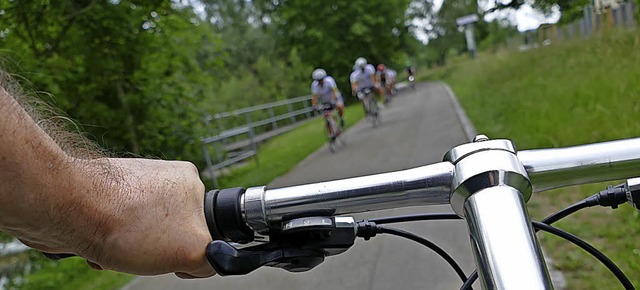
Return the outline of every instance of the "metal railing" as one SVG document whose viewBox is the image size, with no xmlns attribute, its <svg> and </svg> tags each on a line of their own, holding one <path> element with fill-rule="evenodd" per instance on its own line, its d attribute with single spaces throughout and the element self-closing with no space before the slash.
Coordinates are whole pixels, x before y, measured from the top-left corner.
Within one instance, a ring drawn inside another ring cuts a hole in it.
<svg viewBox="0 0 640 290">
<path fill-rule="evenodd" d="M 201 138 L 203 156 L 207 165 L 206 175 L 213 180 L 214 186 L 218 187 L 216 175 L 222 174 L 222 169 L 251 157 L 258 163 L 257 152 L 257 144 L 294 128 L 300 120 L 305 120 L 313 117 L 313 108 L 311 104 L 312 95 L 308 95 L 239 109 L 232 111 L 206 116 L 205 121 L 212 132 L 212 136 Z M 232 129 L 224 129 L 231 125 Z"/>
</svg>

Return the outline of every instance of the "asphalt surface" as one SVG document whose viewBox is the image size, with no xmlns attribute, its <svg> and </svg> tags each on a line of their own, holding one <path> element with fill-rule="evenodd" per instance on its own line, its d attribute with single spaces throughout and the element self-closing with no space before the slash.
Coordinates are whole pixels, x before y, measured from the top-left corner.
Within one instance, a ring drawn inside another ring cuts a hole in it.
<svg viewBox="0 0 640 290">
<path fill-rule="evenodd" d="M 343 136 L 345 144 L 337 145 L 335 153 L 330 153 L 326 146 L 308 157 L 287 174 L 273 181 L 271 188 L 393 171 L 439 162 L 447 151 L 459 144 L 466 143 L 473 132 L 464 117 L 460 117 L 456 101 L 444 84 L 435 82 L 417 84 L 415 91 L 409 88 L 400 91 L 389 105 L 381 110 L 381 123 L 375 129 L 365 120 L 350 128 Z M 156 289 L 263 289 L 407 289 L 457 289 L 463 284 L 448 264 L 441 258 L 428 249 L 413 242 L 395 237 L 380 235 L 369 241 L 358 240 L 353 247 L 341 255 L 328 257 L 325 262 L 309 272 L 301 273 L 290 273 L 283 270 L 265 267 L 245 276 L 237 277 L 215 277 L 197 280 L 181 280 L 172 275 L 137 278 L 124 288 L 129 290 Z M 468 275 L 474 268 L 467 231 L 464 221 L 433 221 L 405 224 L 398 227 L 426 237 L 447 251 L 462 267 Z M 431 212 L 451 212 L 450 206 L 431 206 L 427 207 L 413 207 L 355 215 L 356 219 L 360 218 Z"/>
</svg>

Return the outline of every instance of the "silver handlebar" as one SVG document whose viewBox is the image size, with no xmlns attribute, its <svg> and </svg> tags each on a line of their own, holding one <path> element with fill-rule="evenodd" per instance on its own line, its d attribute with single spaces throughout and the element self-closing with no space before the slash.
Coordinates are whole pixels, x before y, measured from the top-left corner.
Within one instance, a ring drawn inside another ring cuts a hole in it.
<svg viewBox="0 0 640 290">
<path fill-rule="evenodd" d="M 534 187 L 534 192 L 539 192 L 551 189 L 574 185 L 624 179 L 640 175 L 640 138 L 605 142 L 564 148 L 529 150 L 519 152 L 518 157 L 527 171 Z"/>
<path fill-rule="evenodd" d="M 269 228 L 278 228 L 283 216 L 309 211 L 323 210 L 331 215 L 344 214 L 411 206 L 442 204 L 450 204 L 454 165 L 448 161 L 405 170 L 374 175 L 272 189 L 257 187 L 248 188 L 241 200 L 243 213 L 246 223 L 258 233 L 266 233 Z M 573 185 L 621 179 L 640 176 L 640 138 L 561 148 L 517 151 L 517 156 L 528 174 L 535 192 Z"/>
<path fill-rule="evenodd" d="M 325 216 L 421 205 L 450 204 L 455 212 L 467 220 L 472 246 L 484 288 L 509 289 L 527 280 L 537 289 L 551 289 L 552 285 L 547 271 L 524 204 L 534 192 L 573 185 L 630 178 L 640 176 L 640 138 L 555 149 L 542 149 L 517 152 L 514 145 L 509 140 L 492 140 L 460 145 L 445 155 L 445 162 L 395 172 L 274 189 L 259 187 L 248 188 L 240 199 L 241 212 L 246 224 L 253 230 L 261 234 L 280 229 L 284 220 L 305 216 Z"/>
<path fill-rule="evenodd" d="M 454 166 L 448 162 L 442 162 L 436 164 L 400 171 L 318 183 L 273 189 L 267 189 L 263 187 L 253 187 L 247 189 L 241 201 L 245 222 L 255 231 L 262 234 L 267 233 L 269 229 L 278 228 L 283 218 L 288 215 L 312 212 L 324 215 L 334 215 L 418 205 L 448 204 Z"/>
</svg>

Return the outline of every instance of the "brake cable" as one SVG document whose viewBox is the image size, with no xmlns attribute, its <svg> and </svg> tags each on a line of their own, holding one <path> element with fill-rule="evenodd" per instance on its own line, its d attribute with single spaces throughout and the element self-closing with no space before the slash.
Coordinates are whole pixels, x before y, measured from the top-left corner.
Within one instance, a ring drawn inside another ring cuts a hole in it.
<svg viewBox="0 0 640 290">
<path fill-rule="evenodd" d="M 620 283 L 627 289 L 635 289 L 627 277 L 616 264 L 605 255 L 594 247 L 582 239 L 572 234 L 551 225 L 561 219 L 582 209 L 598 205 L 615 209 L 621 204 L 627 202 L 631 202 L 637 198 L 638 192 L 628 192 L 628 182 L 614 186 L 608 186 L 606 189 L 599 192 L 565 208 L 547 217 L 540 222 L 532 221 L 532 223 L 537 232 L 541 230 L 564 239 L 578 246 L 600 261 L 609 271 L 613 273 Z M 460 290 L 469 289 L 478 277 L 477 270 L 472 273 L 467 281 L 461 286 Z M 638 208 L 637 204 L 632 203 L 632 205 Z"/>
</svg>

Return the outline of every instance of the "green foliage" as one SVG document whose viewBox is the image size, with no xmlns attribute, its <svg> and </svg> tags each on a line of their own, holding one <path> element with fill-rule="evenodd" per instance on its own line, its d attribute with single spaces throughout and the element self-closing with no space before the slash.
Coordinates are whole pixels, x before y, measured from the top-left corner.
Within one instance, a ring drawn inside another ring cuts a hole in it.
<svg viewBox="0 0 640 290">
<path fill-rule="evenodd" d="M 28 275 L 23 279 L 11 279 L 7 289 L 41 290 L 52 289 L 50 290 L 77 289 L 118 289 L 123 286 L 133 278 L 133 276 L 125 274 L 108 271 L 99 271 L 91 269 L 82 258 L 70 258 L 60 261 L 54 261 L 46 259 L 40 252 L 31 251 L 25 258 L 31 262 L 33 274 Z"/>
<path fill-rule="evenodd" d="M 196 100 L 203 100 L 217 80 L 206 73 L 219 64 L 214 57 L 219 49 L 215 43 L 220 41 L 204 26 L 196 26 L 189 20 L 195 16 L 190 9 L 174 9 L 170 3 L 162 1 L 142 2 L 121 1 L 115 5 L 107 1 L 91 2 L 85 5 L 64 3 L 54 4 L 22 2 L 3 3 L 1 9 L 7 12 L 0 18 L 1 23 L 11 27 L 2 39 L 2 45 L 19 64 L 12 68 L 15 73 L 26 76 L 36 88 L 52 93 L 55 104 L 79 123 L 100 144 L 115 151 L 126 151 L 142 155 L 165 156 L 176 159 L 194 159 L 197 151 L 184 145 L 198 132 L 199 114 Z"/>
<path fill-rule="evenodd" d="M 239 186 L 244 187 L 266 185 L 274 179 L 286 173 L 290 170 L 307 156 L 326 144 L 324 122 L 321 118 L 317 118 L 306 123 L 295 129 L 268 141 L 258 149 L 259 167 L 254 161 L 245 166 L 234 169 L 229 175 L 225 176 L 219 180 L 221 188 L 227 188 Z M 355 104 L 345 108 L 345 126 L 349 127 L 363 118 L 364 112 L 360 104 Z"/>
<path fill-rule="evenodd" d="M 484 55 L 473 61 L 461 61 L 452 66 L 432 71 L 432 79 L 444 74 L 479 132 L 494 138 L 509 138 L 521 149 L 567 146 L 625 138 L 636 137 L 640 134 L 640 123 L 637 117 L 640 112 L 640 87 L 638 82 L 640 75 L 636 65 L 640 60 L 640 56 L 636 53 L 640 47 L 640 38 L 635 31 L 630 31 L 603 35 L 584 41 L 559 43 L 533 50 L 508 54 Z M 637 237 L 640 233 L 638 218 L 629 207 L 615 211 L 601 208 L 595 208 L 570 217 L 559 225 L 592 243 L 612 258 L 630 278 L 636 287 L 640 286 L 640 280 L 636 274 L 640 269 L 638 261 Z M 574 247 L 556 239 L 546 238 L 542 245 L 553 257 L 555 264 L 569 279 L 569 289 L 620 289 L 611 274 L 591 257 Z M 529 210 L 534 218 L 539 219 L 604 188 L 603 184 L 557 190 L 536 194 L 529 203 Z"/>
<path fill-rule="evenodd" d="M 382 63 L 400 68 L 402 64 L 396 62 L 407 47 L 406 43 L 412 39 L 412 35 L 408 31 L 406 12 L 410 1 L 406 0 L 380 1 L 288 1 L 284 0 L 272 7 L 273 29 L 280 45 L 285 48 L 296 48 L 303 62 L 310 64 L 314 67 L 322 67 L 337 80 L 338 86 L 344 90 L 349 87 L 349 75 L 356 57 L 364 56 L 370 62 L 375 64 Z"/>
<path fill-rule="evenodd" d="M 263 103 L 309 94 L 310 74 L 315 67 L 323 67 L 336 79 L 342 92 L 348 91 L 348 76 L 356 57 L 365 56 L 373 63 L 384 63 L 398 69 L 424 46 L 409 33 L 411 15 L 407 10 L 413 1 L 399 0 L 376 2 L 331 1 L 203 0 L 204 13 L 195 13 L 189 1 L 135 0 L 104 1 L 81 0 L 77 1 L 0 1 L 0 59 L 4 60 L 3 69 L 18 76 L 25 87 L 32 91 L 43 92 L 35 95 L 52 104 L 76 122 L 80 131 L 110 151 L 120 155 L 148 156 L 191 161 L 203 167 L 198 139 L 213 132 L 203 122 L 204 116 Z M 25 287 L 60 288 L 64 281 L 76 280 L 84 271 L 47 261 L 33 260 L 39 270 L 26 277 Z M 300 157 L 322 143 L 301 143 Z M 236 120 L 223 124 L 227 129 L 239 124 Z M 431 4 L 423 1 L 423 9 Z"/>
<path fill-rule="evenodd" d="M 495 20 L 490 22 L 481 21 L 476 24 L 476 33 L 478 40 L 478 50 L 483 51 L 490 50 L 488 51 L 496 52 L 501 47 L 505 47 L 508 38 L 518 34 L 517 28 L 503 20 L 499 20 Z"/>
</svg>

